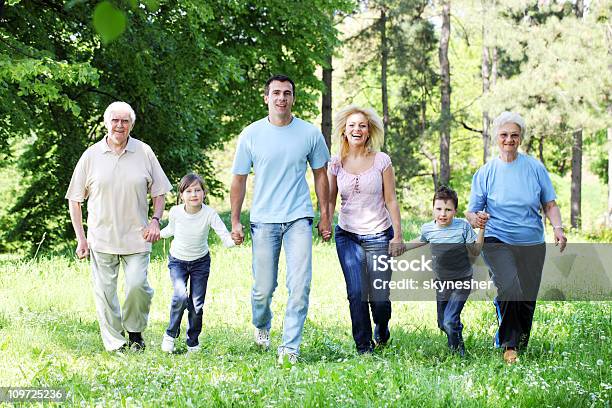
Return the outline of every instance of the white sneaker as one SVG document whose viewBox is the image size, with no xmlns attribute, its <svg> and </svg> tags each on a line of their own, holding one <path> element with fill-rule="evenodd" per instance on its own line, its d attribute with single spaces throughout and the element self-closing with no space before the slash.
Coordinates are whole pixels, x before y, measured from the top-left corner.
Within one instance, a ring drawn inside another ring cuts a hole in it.
<svg viewBox="0 0 612 408">
<path fill-rule="evenodd" d="M 201 350 L 201 346 L 199 344 L 195 346 L 188 346 L 187 348 L 187 352 L 188 354 L 195 353 Z"/>
<path fill-rule="evenodd" d="M 161 349 L 163 352 L 172 353 L 174 352 L 175 344 L 175 338 L 172 337 L 164 333 L 163 338 L 162 337 Z"/>
<path fill-rule="evenodd" d="M 261 329 L 255 328 L 255 331 L 254 336 L 256 345 L 265 349 L 268 349 L 270 345 L 270 331 L 266 329 Z"/>
<path fill-rule="evenodd" d="M 282 366 L 292 366 L 298 363 L 298 356 L 296 353 L 292 353 L 287 351 L 283 349 L 279 351 L 278 356 L 278 364 Z"/>
</svg>

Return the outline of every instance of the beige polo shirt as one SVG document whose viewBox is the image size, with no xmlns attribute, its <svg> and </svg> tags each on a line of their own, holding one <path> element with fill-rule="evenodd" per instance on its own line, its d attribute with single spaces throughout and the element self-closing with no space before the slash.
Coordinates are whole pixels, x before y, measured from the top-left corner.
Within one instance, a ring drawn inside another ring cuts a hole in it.
<svg viewBox="0 0 612 408">
<path fill-rule="evenodd" d="M 148 225 L 149 193 L 153 198 L 166 193 L 173 189 L 150 146 L 130 136 L 123 153 L 119 155 L 113 152 L 107 144 L 106 137 L 88 148 L 81 157 L 75 169 L 66 195 L 66 199 L 81 202 L 87 201 L 87 239 L 89 247 L 98 252 L 114 254 L 130 254 L 151 251 L 151 244 L 142 239 L 142 231 Z"/>
</svg>

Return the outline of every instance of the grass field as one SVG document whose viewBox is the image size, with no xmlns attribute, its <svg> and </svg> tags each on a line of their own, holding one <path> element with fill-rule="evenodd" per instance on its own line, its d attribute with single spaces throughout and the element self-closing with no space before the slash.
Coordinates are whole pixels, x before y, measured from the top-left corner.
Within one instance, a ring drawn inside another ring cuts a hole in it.
<svg viewBox="0 0 612 408">
<path fill-rule="evenodd" d="M 250 305 L 250 246 L 226 249 L 214 243 L 211 250 L 213 262 L 205 308 L 201 353 L 187 356 L 183 334 L 177 354 L 167 355 L 158 350 L 167 319 L 171 291 L 162 242 L 157 244 L 150 270 L 150 282 L 155 290 L 149 326 L 144 335 L 149 348 L 143 353 L 112 354 L 104 352 L 95 315 L 88 263 L 60 256 L 28 262 L 7 254 L 0 257 L 0 386 L 44 386 L 63 387 L 70 391 L 69 401 L 75 405 L 128 406 L 272 406 L 456 406 L 609 406 L 612 395 L 612 304 L 608 302 L 539 303 L 530 348 L 515 366 L 506 366 L 491 343 L 495 330 L 494 309 L 490 303 L 468 302 L 463 316 L 468 354 L 463 360 L 446 351 L 445 338 L 435 326 L 435 302 L 398 302 L 393 305 L 391 346 L 368 357 L 357 356 L 353 346 L 345 287 L 333 245 L 316 242 L 313 255 L 314 271 L 309 314 L 304 333 L 301 360 L 294 368 L 276 367 L 274 350 L 280 340 L 286 295 L 283 272 L 273 304 L 272 352 L 261 352 L 253 347 Z"/>
</svg>

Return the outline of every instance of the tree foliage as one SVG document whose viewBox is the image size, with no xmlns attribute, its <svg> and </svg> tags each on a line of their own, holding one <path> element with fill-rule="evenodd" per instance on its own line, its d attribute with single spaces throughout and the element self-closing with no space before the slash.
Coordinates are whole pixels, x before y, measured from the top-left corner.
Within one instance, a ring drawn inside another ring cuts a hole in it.
<svg viewBox="0 0 612 408">
<path fill-rule="evenodd" d="M 132 134 L 152 146 L 170 179 L 176 180 L 188 171 L 196 170 L 204 176 L 212 195 L 222 194 L 222 187 L 215 177 L 208 152 L 234 136 L 248 123 L 265 115 L 262 97 L 263 83 L 272 73 L 284 73 L 295 78 L 297 86 L 296 112 L 307 117 L 316 111 L 317 95 L 322 85 L 314 72 L 336 41 L 336 31 L 327 18 L 334 10 L 350 6 L 346 1 L 318 0 L 287 2 L 278 0 L 240 1 L 147 1 L 145 7 L 136 2 L 48 1 L 43 7 L 36 1 L 22 0 L 5 8 L 0 27 L 0 144 L 4 153 L 15 140 L 27 141 L 26 152 L 18 158 L 24 185 L 14 208 L 1 221 L 4 248 L 32 247 L 46 233 L 45 248 L 65 242 L 72 236 L 64 196 L 74 166 L 83 151 L 103 135 L 102 114 L 106 106 L 114 100 L 126 100 L 136 111 L 137 119 Z M 126 28 L 113 26 L 113 21 L 123 21 Z"/>
</svg>

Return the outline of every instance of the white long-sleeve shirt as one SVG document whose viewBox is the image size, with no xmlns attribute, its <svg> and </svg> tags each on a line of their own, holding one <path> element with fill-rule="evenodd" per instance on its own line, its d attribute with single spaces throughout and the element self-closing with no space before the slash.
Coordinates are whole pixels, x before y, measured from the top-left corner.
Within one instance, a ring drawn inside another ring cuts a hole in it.
<svg viewBox="0 0 612 408">
<path fill-rule="evenodd" d="M 208 241 L 208 236 L 211 225 L 226 247 L 233 247 L 234 243 L 225 225 L 215 210 L 208 206 L 203 204 L 201 210 L 194 214 L 190 214 L 185 211 L 183 204 L 172 207 L 169 212 L 169 222 L 167 226 L 161 230 L 161 237 L 166 238 L 174 236 L 170 249 L 170 255 L 178 259 L 186 261 L 192 261 L 200 258 L 204 256 L 209 252 Z"/>
</svg>

